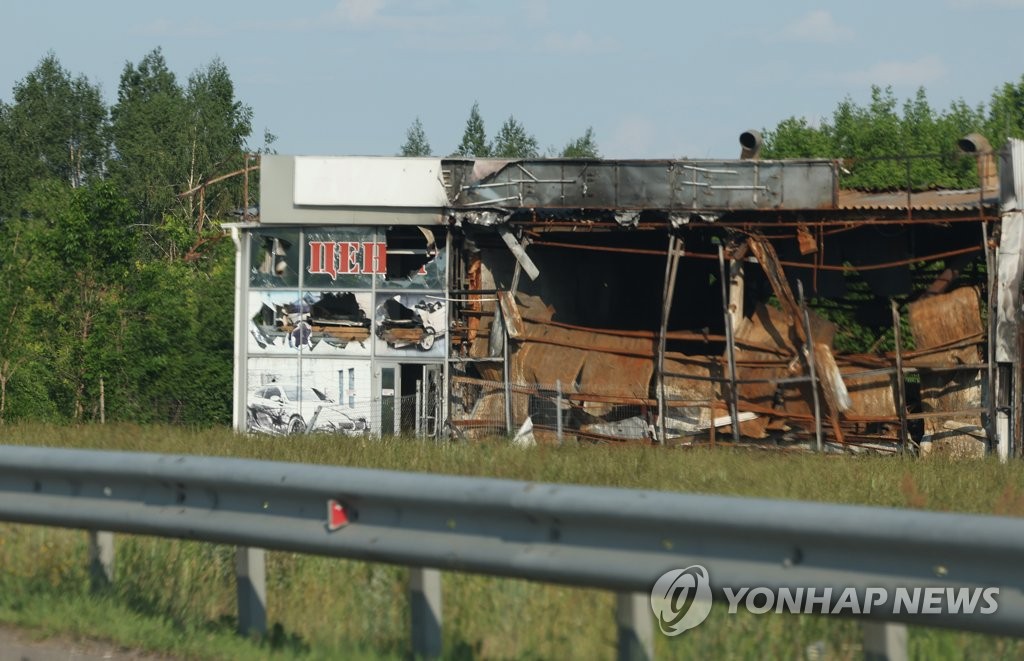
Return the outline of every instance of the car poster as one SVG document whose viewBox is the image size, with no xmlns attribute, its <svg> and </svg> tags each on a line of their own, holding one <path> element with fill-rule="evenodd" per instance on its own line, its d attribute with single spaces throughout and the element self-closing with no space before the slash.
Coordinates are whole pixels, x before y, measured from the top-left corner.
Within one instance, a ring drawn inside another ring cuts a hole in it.
<svg viewBox="0 0 1024 661">
<path fill-rule="evenodd" d="M 335 434 L 360 435 L 371 433 L 371 369 L 369 360 L 316 359 L 299 361 L 293 358 L 253 357 L 248 360 L 248 391 L 246 397 L 246 431 L 279 435 L 326 432 Z"/>
</svg>

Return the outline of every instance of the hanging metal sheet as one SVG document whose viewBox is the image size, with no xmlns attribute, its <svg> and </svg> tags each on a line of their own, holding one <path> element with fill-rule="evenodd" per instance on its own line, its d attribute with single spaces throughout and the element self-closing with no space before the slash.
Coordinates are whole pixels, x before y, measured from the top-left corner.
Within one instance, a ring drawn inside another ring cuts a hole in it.
<svg viewBox="0 0 1024 661">
<path fill-rule="evenodd" d="M 977 439 L 976 434 L 959 431 L 962 426 L 970 432 L 982 426 L 981 416 L 976 411 L 982 406 L 982 370 L 965 370 L 934 372 L 923 370 L 921 374 L 921 411 L 926 414 L 948 412 L 949 415 L 932 415 L 924 418 L 926 441 L 930 440 L 933 448 L 959 456 L 984 456 L 985 443 Z M 918 300 L 908 305 L 909 323 L 917 349 L 921 350 L 950 345 L 972 337 L 982 337 L 980 292 L 972 287 L 964 287 L 947 293 Z M 923 356 L 910 364 L 951 367 L 978 364 L 983 359 L 978 345 L 969 345 Z"/>
</svg>

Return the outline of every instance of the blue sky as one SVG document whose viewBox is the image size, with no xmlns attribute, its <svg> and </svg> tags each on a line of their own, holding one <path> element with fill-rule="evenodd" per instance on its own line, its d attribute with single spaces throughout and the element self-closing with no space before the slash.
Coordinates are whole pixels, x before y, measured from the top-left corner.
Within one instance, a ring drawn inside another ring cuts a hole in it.
<svg viewBox="0 0 1024 661">
<path fill-rule="evenodd" d="M 996 87 L 1024 75 L 1024 51 L 1019 47 L 1024 0 L 968 0 L 821 2 L 539 0 L 332 0 L 299 2 L 178 0 L 174 2 L 34 0 L 6 3 L 0 19 L 0 99 L 11 102 L 11 90 L 51 49 L 72 75 L 85 74 L 113 102 L 122 68 L 159 46 L 180 80 L 219 56 L 235 81 L 237 97 L 255 110 L 252 146 L 260 146 L 264 127 L 277 135 L 279 153 L 394 155 L 414 118 L 420 117 L 436 154 L 449 154 L 459 142 L 470 107 L 478 100 L 489 136 L 512 114 L 546 147 L 559 148 L 592 125 L 603 156 L 615 158 L 737 158 L 737 135 L 746 128 L 770 128 L 786 116 L 828 117 L 844 96 L 866 104 L 871 84 L 890 85 L 902 100 L 924 85 L 933 107 L 942 109 L 959 97 L 972 105 L 987 102 Z"/>
</svg>

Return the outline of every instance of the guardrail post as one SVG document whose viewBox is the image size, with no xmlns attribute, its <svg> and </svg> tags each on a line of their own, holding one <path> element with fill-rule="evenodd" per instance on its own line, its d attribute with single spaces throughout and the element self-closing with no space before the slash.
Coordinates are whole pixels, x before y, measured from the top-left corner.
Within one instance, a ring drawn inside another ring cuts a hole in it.
<svg viewBox="0 0 1024 661">
<path fill-rule="evenodd" d="M 412 650 L 414 658 L 440 658 L 442 649 L 442 598 L 440 570 L 431 568 L 410 567 L 410 599 L 412 642 Z"/>
<path fill-rule="evenodd" d="M 617 593 L 616 617 L 618 632 L 618 660 L 623 661 L 651 661 L 654 657 L 653 643 L 654 634 L 649 595 L 645 593 Z"/>
<path fill-rule="evenodd" d="M 114 576 L 114 537 L 113 532 L 88 530 L 88 546 L 91 587 L 95 591 L 109 587 L 113 584 Z"/>
<path fill-rule="evenodd" d="M 887 622 L 862 622 L 864 657 L 866 661 L 907 661 L 908 657 L 907 642 L 908 634 L 906 625 Z"/>
<path fill-rule="evenodd" d="M 236 547 L 236 578 L 238 609 L 238 632 L 246 636 L 256 633 L 263 636 L 266 632 L 266 585 L 265 550 L 261 548 Z"/>
</svg>

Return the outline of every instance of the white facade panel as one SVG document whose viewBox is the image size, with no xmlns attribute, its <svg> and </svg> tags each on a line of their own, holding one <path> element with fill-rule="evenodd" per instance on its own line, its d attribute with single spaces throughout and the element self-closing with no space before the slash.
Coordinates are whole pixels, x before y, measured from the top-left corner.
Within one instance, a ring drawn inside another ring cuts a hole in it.
<svg viewBox="0 0 1024 661">
<path fill-rule="evenodd" d="M 441 160 L 431 158 L 337 157 L 296 156 L 295 160 L 293 201 L 296 206 L 351 207 L 392 207 L 437 208 L 447 206 L 448 200 L 441 178 Z"/>
</svg>

